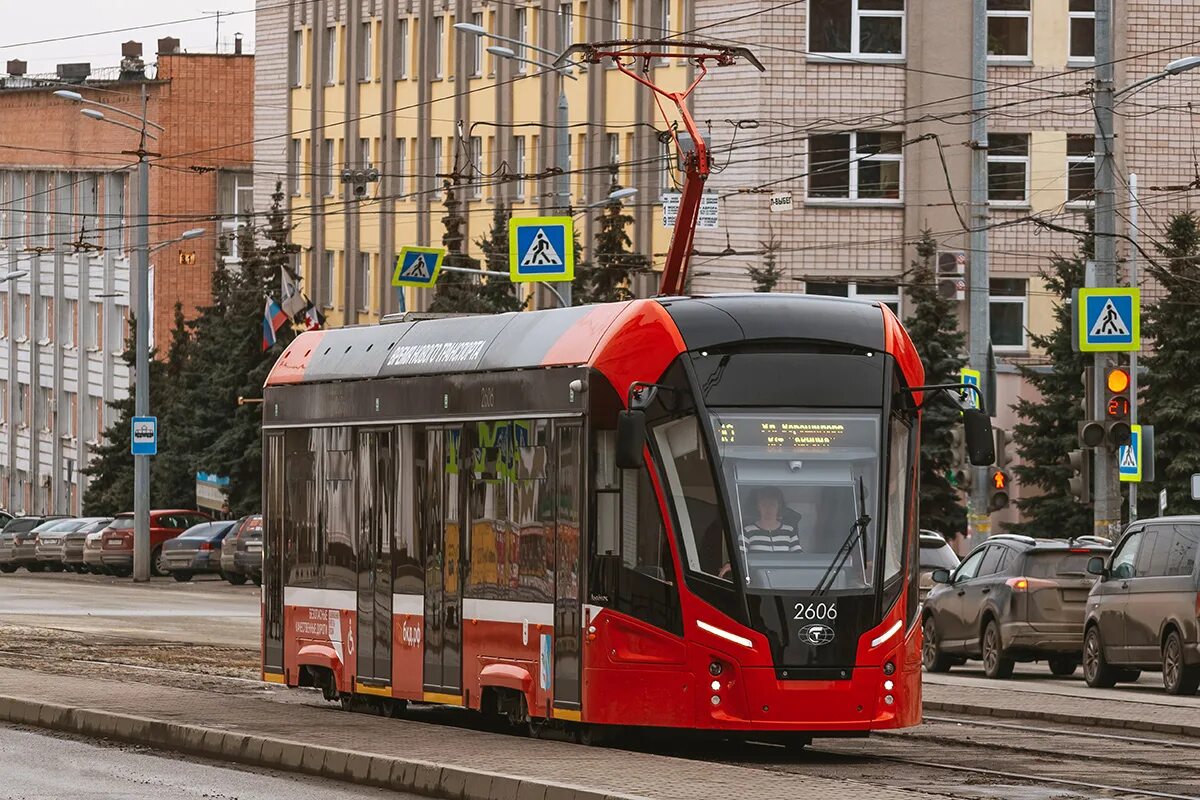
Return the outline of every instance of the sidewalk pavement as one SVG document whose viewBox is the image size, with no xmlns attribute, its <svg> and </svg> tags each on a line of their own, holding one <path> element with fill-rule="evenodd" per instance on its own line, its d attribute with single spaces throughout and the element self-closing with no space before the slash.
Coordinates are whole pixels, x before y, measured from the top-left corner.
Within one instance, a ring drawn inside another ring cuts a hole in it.
<svg viewBox="0 0 1200 800">
<path fill-rule="evenodd" d="M 126 742 L 216 759 L 407 791 L 428 796 L 466 800 L 606 800 L 622 798 L 655 798 L 659 800 L 760 800 L 808 796 L 831 800 L 934 800 L 930 795 L 863 782 L 832 779 L 520 737 L 350 713 L 341 710 L 136 683 L 127 683 L 0 668 L 0 720 Z"/>
<path fill-rule="evenodd" d="M 1016 680 L 992 680 L 970 676 L 927 674 L 923 675 L 923 706 L 925 714 L 954 713 L 1033 720 L 1200 737 L 1200 697 L 1172 697 L 1160 689 L 1147 688 L 1135 694 L 1128 689 L 1106 690 L 1090 689 L 1082 681 L 1051 684 Z"/>
</svg>

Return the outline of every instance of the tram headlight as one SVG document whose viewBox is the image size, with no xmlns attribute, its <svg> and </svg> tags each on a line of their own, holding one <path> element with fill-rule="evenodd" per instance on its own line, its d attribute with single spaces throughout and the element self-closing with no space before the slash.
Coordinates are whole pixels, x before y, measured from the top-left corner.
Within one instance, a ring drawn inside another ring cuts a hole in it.
<svg viewBox="0 0 1200 800">
<path fill-rule="evenodd" d="M 718 661 L 713 660 L 710 664 L 709 669 L 710 674 L 715 677 L 720 676 L 723 672 L 723 665 Z"/>
<path fill-rule="evenodd" d="M 883 669 L 884 674 L 889 676 L 895 673 L 895 665 L 893 661 L 889 661 L 884 664 Z"/>
<path fill-rule="evenodd" d="M 721 702 L 721 698 L 717 695 L 713 695 L 710 699 L 711 704 L 714 706 L 718 706 Z"/>
<path fill-rule="evenodd" d="M 890 680 L 886 680 L 883 684 L 885 691 L 891 692 L 894 687 L 894 682 Z"/>
<path fill-rule="evenodd" d="M 884 700 L 885 704 L 889 706 L 893 705 L 895 701 L 893 696 L 890 694 L 884 696 Z"/>
<path fill-rule="evenodd" d="M 717 679 L 711 682 L 711 687 L 714 692 L 719 691 L 721 687 L 720 683 Z"/>
</svg>

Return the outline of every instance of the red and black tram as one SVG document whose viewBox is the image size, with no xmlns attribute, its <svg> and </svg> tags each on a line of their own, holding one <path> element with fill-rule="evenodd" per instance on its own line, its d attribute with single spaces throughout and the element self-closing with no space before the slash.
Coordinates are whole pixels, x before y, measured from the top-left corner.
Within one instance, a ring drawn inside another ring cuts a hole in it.
<svg viewBox="0 0 1200 800">
<path fill-rule="evenodd" d="M 753 734 L 846 735 L 918 724 L 921 706 L 916 485 L 922 368 L 908 335 L 889 309 L 876 303 L 792 295 L 759 294 L 649 300 L 504 315 L 431 319 L 304 333 L 291 344 L 270 373 L 264 393 L 264 515 L 263 674 L 270 682 L 321 687 L 330 700 L 438 703 L 502 713 L 515 720 L 698 729 Z"/>
</svg>

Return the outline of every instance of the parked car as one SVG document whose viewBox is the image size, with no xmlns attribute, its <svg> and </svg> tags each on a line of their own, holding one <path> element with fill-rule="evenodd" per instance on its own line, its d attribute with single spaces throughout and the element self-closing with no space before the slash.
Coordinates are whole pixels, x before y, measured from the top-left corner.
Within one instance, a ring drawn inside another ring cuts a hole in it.
<svg viewBox="0 0 1200 800">
<path fill-rule="evenodd" d="M 205 573 L 218 573 L 220 569 L 220 550 L 222 542 L 229 532 L 238 524 L 235 520 L 198 523 L 162 545 L 162 559 L 165 566 L 175 580 L 182 582 L 190 581 L 194 575 Z"/>
<path fill-rule="evenodd" d="M 85 536 L 82 558 L 84 571 L 95 574 L 108 574 L 108 570 L 103 563 L 102 536 L 118 520 L 114 519 L 98 530 L 90 533 Z M 132 518 L 122 521 L 122 525 L 127 523 L 132 531 Z"/>
<path fill-rule="evenodd" d="M 34 531 L 38 536 L 35 551 L 36 561 L 52 570 L 59 571 L 66 568 L 65 555 L 67 538 L 74 535 L 82 529 L 98 521 L 103 518 L 69 518 L 44 523 Z"/>
<path fill-rule="evenodd" d="M 7 524 L 7 522 L 14 518 L 14 516 L 6 511 L 0 510 L 0 528 Z"/>
<path fill-rule="evenodd" d="M 933 586 L 932 573 L 936 568 L 943 568 L 951 571 L 957 567 L 960 562 L 957 556 L 944 537 L 938 532 L 927 530 L 920 530 L 919 562 L 920 576 L 919 590 L 920 600 L 924 602 Z"/>
<path fill-rule="evenodd" d="M 63 540 L 63 551 L 62 560 L 67 569 L 81 574 L 90 571 L 84 559 L 86 543 L 91 536 L 96 535 L 97 550 L 99 546 L 99 535 L 112 521 L 112 517 L 99 517 L 95 518 L 86 518 L 86 524 L 74 531 L 67 533 Z"/>
<path fill-rule="evenodd" d="M 118 515 L 103 532 L 101 538 L 100 558 L 103 566 L 107 571 L 120 576 L 126 576 L 132 573 L 134 554 L 134 513 L 127 512 Z M 202 512 L 191 510 L 151 510 L 150 517 L 151 572 L 156 575 L 165 576 L 168 571 L 162 557 L 162 547 L 164 543 L 196 524 L 211 521 L 211 517 Z"/>
<path fill-rule="evenodd" d="M 937 585 L 930 593 L 923 609 L 923 660 L 927 672 L 944 672 L 969 658 L 981 658 L 988 678 L 1006 678 L 1011 675 L 1016 661 L 1048 660 L 1052 675 L 1070 676 L 1080 664 L 1083 648 L 1083 625 L 1088 595 L 1096 578 L 1087 571 L 1090 557 L 1108 555 L 1112 549 L 1091 539 L 1070 541 L 1038 539 L 1021 535 L 996 534 L 975 548 L 953 572 L 942 567 L 934 570 L 931 577 Z"/>
<path fill-rule="evenodd" d="M 236 545 L 235 556 L 235 568 L 242 574 L 247 576 L 257 585 L 261 585 L 262 579 L 263 551 L 263 520 L 262 515 L 253 515 L 248 517 L 240 532 Z"/>
<path fill-rule="evenodd" d="M 250 576 L 239 567 L 237 557 L 241 537 L 247 534 L 250 527 L 255 526 L 261 530 L 261 515 L 250 515 L 240 519 L 234 529 L 229 532 L 222 542 L 220 561 L 221 576 L 233 585 L 244 585 Z M 245 564 L 246 560 L 244 556 L 241 561 Z"/>
<path fill-rule="evenodd" d="M 1110 559 L 1092 558 L 1087 569 L 1099 577 L 1088 598 L 1084 639 L 1084 674 L 1089 687 L 1110 687 L 1119 681 L 1136 680 L 1142 669 L 1161 669 L 1164 687 L 1170 695 L 1194 695 L 1200 687 L 1200 540 L 1200 516 L 1151 518 L 1131 524 Z"/>
<path fill-rule="evenodd" d="M 0 572 L 11 573 L 23 565 L 31 572 L 41 572 L 45 566 L 36 559 L 37 535 L 35 531 L 38 527 L 49 520 L 64 519 L 62 515 L 41 516 L 16 517 L 9 520 L 0 532 Z"/>
</svg>

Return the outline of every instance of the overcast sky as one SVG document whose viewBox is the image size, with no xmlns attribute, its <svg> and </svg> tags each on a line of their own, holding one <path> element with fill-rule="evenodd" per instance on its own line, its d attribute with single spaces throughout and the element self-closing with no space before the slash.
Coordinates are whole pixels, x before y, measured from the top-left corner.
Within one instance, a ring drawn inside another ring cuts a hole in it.
<svg viewBox="0 0 1200 800">
<path fill-rule="evenodd" d="M 131 40 L 143 42 L 145 59 L 152 62 L 158 38 L 173 36 L 181 40 L 183 50 L 191 52 L 213 52 L 217 33 L 216 18 L 210 13 L 219 9 L 222 13 L 220 25 L 221 52 L 232 52 L 235 32 L 243 33 L 245 52 L 253 52 L 254 26 L 254 0 L 53 0 L 49 2 L 30 2 L 26 0 L 0 0 L 0 74 L 9 59 L 19 58 L 28 61 L 30 73 L 54 73 L 57 63 L 90 62 L 94 68 L 119 65 L 121 43 Z M 110 33 L 103 32 L 124 28 L 137 28 Z M 225 12 L 240 12 L 226 18 Z"/>
</svg>

